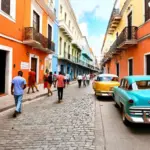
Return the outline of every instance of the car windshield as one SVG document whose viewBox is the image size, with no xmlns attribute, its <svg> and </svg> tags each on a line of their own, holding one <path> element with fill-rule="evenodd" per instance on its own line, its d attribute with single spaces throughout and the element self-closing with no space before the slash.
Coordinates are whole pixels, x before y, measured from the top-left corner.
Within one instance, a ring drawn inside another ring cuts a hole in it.
<svg viewBox="0 0 150 150">
<path fill-rule="evenodd" d="M 149 81 L 145 81 L 144 80 L 140 81 L 137 81 L 135 85 L 134 83 L 134 89 L 140 89 L 138 90 L 143 89 L 150 89 L 150 79 Z"/>
<path fill-rule="evenodd" d="M 103 77 L 97 77 L 97 81 L 119 81 L 118 77 L 110 77 L 107 76 Z"/>
</svg>

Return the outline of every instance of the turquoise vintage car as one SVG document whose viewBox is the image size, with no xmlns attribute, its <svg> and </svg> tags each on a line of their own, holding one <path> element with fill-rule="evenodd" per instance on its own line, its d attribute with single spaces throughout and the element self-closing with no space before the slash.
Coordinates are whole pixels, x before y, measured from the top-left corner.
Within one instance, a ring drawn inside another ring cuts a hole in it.
<svg viewBox="0 0 150 150">
<path fill-rule="evenodd" d="M 148 76 L 129 76 L 125 77 L 122 79 L 119 87 L 114 87 L 114 95 L 113 95 L 116 105 L 117 106 L 121 108 L 122 115 L 122 119 L 125 125 L 129 125 L 129 123 L 145 123 L 149 124 L 150 122 L 150 76 L 146 75 Z"/>
</svg>

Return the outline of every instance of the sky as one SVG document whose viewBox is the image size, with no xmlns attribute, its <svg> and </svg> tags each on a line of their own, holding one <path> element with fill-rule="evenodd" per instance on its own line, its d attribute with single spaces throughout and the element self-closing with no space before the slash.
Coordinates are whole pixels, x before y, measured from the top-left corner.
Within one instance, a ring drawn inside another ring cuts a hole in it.
<svg viewBox="0 0 150 150">
<path fill-rule="evenodd" d="M 83 35 L 88 37 L 87 38 L 89 43 L 91 48 L 92 48 L 95 55 L 99 57 L 100 57 L 100 52 L 102 45 L 104 37 L 108 23 L 112 10 L 114 3 L 115 0 L 70 0 L 72 7 L 73 8 L 78 22 Z"/>
</svg>

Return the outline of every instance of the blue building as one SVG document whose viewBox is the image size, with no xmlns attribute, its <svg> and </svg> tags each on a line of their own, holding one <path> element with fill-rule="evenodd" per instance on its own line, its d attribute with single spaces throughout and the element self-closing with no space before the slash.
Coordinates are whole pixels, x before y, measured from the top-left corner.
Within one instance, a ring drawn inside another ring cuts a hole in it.
<svg viewBox="0 0 150 150">
<path fill-rule="evenodd" d="M 55 45 L 55 52 L 52 57 L 52 71 L 54 74 L 55 70 L 58 74 L 58 40 L 59 36 L 58 38 L 59 34 L 58 21 L 58 12 L 59 4 L 59 0 L 55 0 L 55 4 L 54 2 L 55 6 L 55 12 L 56 18 L 53 25 L 53 38 Z"/>
</svg>

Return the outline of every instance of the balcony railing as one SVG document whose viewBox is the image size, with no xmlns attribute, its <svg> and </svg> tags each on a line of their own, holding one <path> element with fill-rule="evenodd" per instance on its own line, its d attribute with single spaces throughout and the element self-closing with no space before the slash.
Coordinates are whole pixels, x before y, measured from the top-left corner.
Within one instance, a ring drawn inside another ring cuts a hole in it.
<svg viewBox="0 0 150 150">
<path fill-rule="evenodd" d="M 137 44 L 137 30 L 138 28 L 134 26 L 130 26 L 132 27 L 125 27 L 121 33 L 118 37 L 114 42 L 110 48 L 107 54 L 107 55 L 111 54 L 115 54 L 123 49 L 125 49 L 129 48 L 129 47 Z"/>
<path fill-rule="evenodd" d="M 109 34 L 113 34 L 113 33 L 117 27 L 120 22 L 121 18 L 120 11 L 119 9 L 114 9 L 111 16 L 109 24 L 109 28 L 108 32 Z"/>
<path fill-rule="evenodd" d="M 26 26 L 24 35 L 24 39 L 23 43 L 37 49 L 44 51 L 48 53 L 53 53 L 55 50 L 55 43 L 54 43 L 44 36 L 40 33 L 39 33 L 32 27 L 27 27 Z"/>
<path fill-rule="evenodd" d="M 138 28 L 134 26 L 130 26 L 132 27 L 125 27 L 117 39 L 117 48 L 121 48 L 125 49 L 129 47 L 130 46 L 138 44 L 137 43 L 137 30 Z"/>
<path fill-rule="evenodd" d="M 59 28 L 63 31 L 66 36 L 68 36 L 68 38 L 72 40 L 73 39 L 72 34 L 72 33 L 69 27 L 66 23 L 65 20 L 60 20 L 59 23 Z"/>
</svg>

